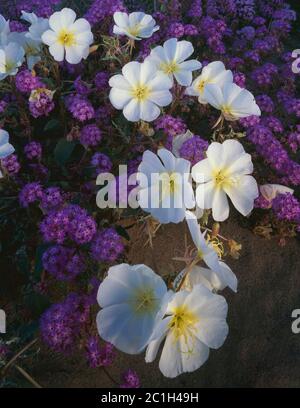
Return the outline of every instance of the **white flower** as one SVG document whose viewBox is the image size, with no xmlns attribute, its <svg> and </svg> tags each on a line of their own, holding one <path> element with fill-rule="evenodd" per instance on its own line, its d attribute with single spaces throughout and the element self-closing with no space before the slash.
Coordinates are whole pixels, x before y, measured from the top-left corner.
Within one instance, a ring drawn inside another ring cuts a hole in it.
<svg viewBox="0 0 300 408">
<path fill-rule="evenodd" d="M 228 326 L 226 322 L 227 310 L 228 309 L 226 301 L 222 296 L 214 294 L 202 284 L 194 286 L 192 292 L 184 291 L 177 292 L 167 307 L 166 316 L 155 328 L 146 352 L 146 362 L 152 362 L 156 357 L 161 342 L 165 339 L 165 341 L 159 363 L 159 367 L 163 375 L 170 378 L 173 378 L 185 372 L 191 372 L 196 370 L 205 363 L 208 358 L 210 348 L 216 349 L 222 346 L 228 334 Z"/>
<path fill-rule="evenodd" d="M 196 191 L 196 199 L 197 203 L 201 208 L 206 209 L 212 208 L 212 214 L 215 221 L 223 221 L 227 219 L 229 215 L 229 206 L 226 194 L 228 195 L 236 209 L 244 216 L 248 215 L 253 208 L 255 198 L 258 198 L 258 188 L 255 179 L 250 175 L 253 171 L 252 156 L 246 153 L 241 143 L 230 138 L 221 144 L 216 142 L 211 143 L 206 153 L 207 158 L 194 165 L 192 169 L 192 175 L 194 180 L 199 184 Z"/>
<path fill-rule="evenodd" d="M 170 79 L 164 74 L 158 71 L 153 63 L 145 61 L 144 63 L 130 62 L 122 68 L 122 75 L 115 75 L 110 78 L 109 84 L 112 88 L 109 95 L 110 100 L 113 106 L 117 109 L 122 109 L 124 115 L 127 120 L 134 122 L 141 120 L 150 122 L 156 119 L 160 113 L 160 108 L 169 105 L 172 100 L 172 95 L 169 90 L 172 86 Z"/>
<path fill-rule="evenodd" d="M 288 187 L 282 185 L 276 184 L 265 184 L 259 186 L 259 190 L 261 194 L 264 198 L 266 200 L 269 202 L 269 208 L 273 207 L 272 206 L 272 200 L 279 194 L 283 194 L 288 193 L 293 194 L 294 190 Z"/>
<path fill-rule="evenodd" d="M 178 83 L 183 86 L 189 86 L 192 81 L 192 72 L 201 68 L 201 63 L 196 60 L 191 60 L 185 61 L 194 51 L 193 45 L 187 41 L 178 41 L 175 37 L 166 41 L 162 46 L 158 46 L 154 48 L 146 59 L 151 61 L 156 64 L 157 68 L 169 76 L 169 78 L 173 80 L 173 75 Z"/>
<path fill-rule="evenodd" d="M 24 50 L 26 58 L 27 64 L 29 70 L 32 70 L 35 64 L 39 62 L 41 59 L 41 43 L 38 41 L 33 39 L 30 34 L 29 32 L 23 33 L 13 32 L 15 33 L 11 33 L 10 38 L 12 41 L 18 43 Z"/>
<path fill-rule="evenodd" d="M 10 75 L 16 75 L 18 69 L 22 64 L 24 57 L 24 49 L 17 43 L 12 42 L 0 48 L 0 81 Z"/>
<path fill-rule="evenodd" d="M 151 37 L 153 33 L 159 30 L 159 26 L 156 25 L 156 21 L 149 15 L 142 12 L 134 12 L 129 14 L 122 12 L 116 11 L 113 16 L 115 23 L 113 29 L 113 33 L 119 35 L 125 35 L 132 39 L 136 40 L 140 40 L 143 38 L 147 38 Z"/>
<path fill-rule="evenodd" d="M 108 275 L 100 285 L 97 296 L 98 302 L 102 309 L 97 316 L 97 325 L 100 336 L 106 341 L 111 343 L 120 350 L 129 354 L 136 354 L 141 352 L 146 346 L 152 333 L 157 319 L 161 318 L 164 309 L 163 305 L 168 297 L 167 292 L 167 288 L 162 278 L 153 272 L 150 268 L 145 265 L 137 265 L 131 266 L 127 264 L 122 264 L 111 267 L 108 272 Z"/>
<path fill-rule="evenodd" d="M 28 36 L 33 40 L 38 42 L 42 42 L 42 35 L 45 31 L 49 29 L 49 20 L 45 18 L 38 17 L 35 13 L 29 13 L 22 11 L 21 19 L 22 19 L 30 23 L 29 31 L 29 35 Z"/>
<path fill-rule="evenodd" d="M 222 87 L 225 83 L 229 82 L 229 83 L 233 82 L 233 75 L 231 71 L 226 69 L 222 61 L 214 61 L 203 68 L 201 73 L 192 83 L 190 87 L 186 89 L 185 94 L 193 96 L 198 96 L 198 101 L 203 104 L 208 103 L 204 97 L 204 89 L 207 84 L 215 83 Z"/>
<path fill-rule="evenodd" d="M 219 261 L 220 266 L 223 270 L 222 271 L 222 277 L 220 274 L 215 272 L 210 269 L 202 267 L 195 265 L 188 273 L 181 287 L 183 290 L 191 291 L 195 285 L 199 284 L 203 285 L 212 291 L 219 291 L 224 289 L 228 286 L 228 282 L 232 282 L 232 288 L 236 293 L 237 285 L 237 281 L 236 277 L 232 271 L 226 263 Z M 174 284 L 174 289 L 178 285 L 183 277 L 187 271 L 186 267 L 176 278 Z M 225 275 L 226 280 L 222 280 Z"/>
<path fill-rule="evenodd" d="M 253 115 L 258 116 L 262 115 L 260 109 L 256 103 L 253 94 L 233 83 L 225 83 L 222 88 L 217 84 L 207 84 L 204 89 L 204 99 L 211 105 L 217 109 L 220 110 L 224 118 L 229 121 L 233 121 Z"/>
<path fill-rule="evenodd" d="M 192 187 L 190 175 L 190 162 L 184 159 L 177 158 L 169 151 L 163 148 L 158 150 L 157 155 L 148 150 L 144 152 L 141 164 L 139 165 L 137 178 L 140 188 L 138 201 L 141 208 L 148 212 L 161 223 L 167 223 L 172 222 L 177 223 L 182 221 L 185 217 L 185 212 L 186 208 L 192 208 L 195 206 L 194 193 Z"/>
<path fill-rule="evenodd" d="M 85 19 L 81 18 L 76 21 L 76 13 L 71 9 L 65 8 L 51 15 L 49 22 L 50 29 L 46 31 L 42 34 L 42 41 L 49 46 L 49 51 L 56 61 L 63 61 L 65 56 L 67 62 L 71 64 L 78 64 L 82 59 L 86 59 L 89 54 L 89 48 L 93 41 L 93 36 L 89 22 Z"/>
<path fill-rule="evenodd" d="M 15 150 L 13 146 L 9 143 L 9 136 L 8 132 L 3 129 L 0 129 L 0 159 L 2 159 L 8 156 L 14 152 Z"/>
<path fill-rule="evenodd" d="M 8 37 L 10 33 L 10 31 L 9 20 L 6 20 L 0 13 L 0 46 L 2 45 L 6 45 L 8 42 Z"/>
<path fill-rule="evenodd" d="M 229 286 L 233 291 L 237 292 L 237 279 L 235 275 L 229 267 L 225 263 L 220 261 L 217 252 L 211 242 L 208 242 L 205 238 L 205 234 L 202 234 L 197 219 L 196 215 L 189 211 L 186 211 L 186 219 L 192 239 L 198 251 L 198 257 L 203 260 L 206 264 L 211 270 L 211 282 L 214 288 L 219 290 Z"/>
</svg>

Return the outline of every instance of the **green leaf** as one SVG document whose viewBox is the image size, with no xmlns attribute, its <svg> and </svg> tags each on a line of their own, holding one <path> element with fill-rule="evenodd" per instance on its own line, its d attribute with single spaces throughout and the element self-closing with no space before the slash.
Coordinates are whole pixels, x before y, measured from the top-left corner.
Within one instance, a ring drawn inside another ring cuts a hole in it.
<svg viewBox="0 0 300 408">
<path fill-rule="evenodd" d="M 60 121 L 56 119 L 50 119 L 52 120 L 48 121 L 44 127 L 44 131 L 50 131 L 60 127 Z"/>
<path fill-rule="evenodd" d="M 56 161 L 62 166 L 64 166 L 69 159 L 76 145 L 76 142 L 70 142 L 65 139 L 61 139 L 57 144 L 54 151 L 54 156 Z"/>
</svg>

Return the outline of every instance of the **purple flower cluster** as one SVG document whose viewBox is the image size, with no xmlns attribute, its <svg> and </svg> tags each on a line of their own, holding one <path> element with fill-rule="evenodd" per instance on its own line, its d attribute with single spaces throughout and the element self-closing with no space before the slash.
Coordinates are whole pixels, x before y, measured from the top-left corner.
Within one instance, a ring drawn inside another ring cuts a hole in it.
<svg viewBox="0 0 300 408">
<path fill-rule="evenodd" d="M 86 356 L 88 363 L 91 368 L 104 367 L 111 366 L 116 356 L 116 353 L 114 348 L 110 343 L 106 343 L 102 346 L 100 345 L 98 337 L 92 336 L 87 339 L 86 346 Z"/>
<path fill-rule="evenodd" d="M 10 175 L 15 175 L 19 173 L 21 166 L 16 155 L 14 154 L 12 154 L 7 157 L 2 159 L 1 161 L 1 165 L 4 170 Z"/>
<path fill-rule="evenodd" d="M 90 304 L 86 301 L 86 297 L 75 293 L 70 293 L 63 302 L 52 305 L 42 316 L 40 320 L 40 328 L 41 336 L 46 345 L 55 351 L 65 353 L 67 354 L 73 351 L 80 332 L 83 326 L 89 318 L 90 310 Z"/>
<path fill-rule="evenodd" d="M 120 386 L 120 388 L 140 388 L 140 382 L 139 378 L 137 374 L 134 370 L 130 369 L 127 370 L 127 371 L 123 373 L 122 378 L 122 383 Z"/>
<path fill-rule="evenodd" d="M 108 17 L 113 15 L 115 11 L 126 11 L 126 9 L 124 5 L 122 0 L 113 0 L 115 1 L 107 0 L 94 0 L 87 12 L 85 16 L 86 19 L 93 25 L 103 22 L 104 19 Z"/>
<path fill-rule="evenodd" d="M 176 136 L 176 135 L 185 133 L 187 131 L 187 127 L 183 120 L 182 119 L 178 117 L 176 118 L 170 115 L 165 115 L 158 118 L 155 122 L 155 131 L 162 130 L 165 132 L 167 136 Z"/>
<path fill-rule="evenodd" d="M 300 224 L 300 202 L 290 193 L 283 194 L 278 194 L 272 202 L 272 208 L 275 214 L 278 219 L 288 221 L 295 222 Z"/>
<path fill-rule="evenodd" d="M 29 143 L 24 147 L 24 153 L 28 160 L 32 160 L 36 159 L 39 160 L 41 159 L 42 151 L 42 147 L 40 143 L 35 141 L 33 141 Z"/>
<path fill-rule="evenodd" d="M 108 87 L 109 76 L 110 76 L 108 72 L 102 71 L 101 71 L 97 73 L 94 79 L 94 82 L 97 89 L 97 91 L 106 91 Z"/>
<path fill-rule="evenodd" d="M 83 255 L 81 253 L 77 253 L 74 249 L 61 246 L 62 245 L 57 245 L 47 249 L 44 253 L 42 259 L 43 265 L 46 271 L 53 275 L 56 279 L 64 281 L 70 281 L 74 279 L 81 273 L 85 270 L 86 266 L 85 264 Z"/>
<path fill-rule="evenodd" d="M 117 260 L 124 251 L 124 245 L 121 237 L 114 228 L 105 228 L 98 232 L 91 243 L 91 255 L 94 260 L 101 262 L 107 262 L 111 263 Z"/>
<path fill-rule="evenodd" d="M 208 142 L 201 138 L 200 136 L 194 135 L 193 137 L 185 141 L 182 145 L 179 151 L 181 157 L 190 161 L 192 165 L 193 165 L 205 158 L 205 151 L 207 150 L 208 146 Z"/>
<path fill-rule="evenodd" d="M 29 99 L 29 109 L 31 113 L 34 118 L 37 118 L 41 116 L 48 116 L 51 111 L 55 108 L 55 105 L 53 99 L 53 92 L 45 88 L 39 88 L 34 90 L 33 90 Z"/>
<path fill-rule="evenodd" d="M 85 97 L 79 94 L 75 94 L 77 95 L 70 95 L 70 96 L 66 98 L 65 102 L 67 108 L 73 116 L 74 118 L 81 122 L 85 122 L 86 121 L 94 118 L 95 116 L 95 112 L 93 107 L 90 101 Z"/>
<path fill-rule="evenodd" d="M 106 172 L 110 172 L 113 166 L 111 161 L 109 157 L 102 153 L 98 152 L 94 154 L 91 159 L 91 166 L 93 166 L 96 170 L 97 174 Z"/>
<path fill-rule="evenodd" d="M 97 125 L 93 124 L 92 124 L 84 126 L 81 130 L 80 137 L 80 141 L 84 146 L 88 147 L 93 146 L 91 147 L 97 146 L 100 142 L 102 138 L 102 134 L 100 129 L 99 129 Z"/>
<path fill-rule="evenodd" d="M 96 228 L 97 228 L 95 220 L 89 215 L 86 210 L 76 205 L 70 204 L 60 210 L 50 212 L 40 224 L 40 229 L 45 242 L 54 242 L 59 244 L 63 244 L 68 239 L 73 241 L 78 244 L 85 244 L 90 242 L 93 238 L 96 232 Z"/>
<path fill-rule="evenodd" d="M 33 75 L 31 71 L 27 70 L 22 70 L 16 75 L 15 80 L 16 88 L 22 93 L 29 93 L 34 90 L 43 87 L 43 83 L 41 81 L 37 76 Z"/>
<path fill-rule="evenodd" d="M 49 187 L 43 191 L 43 194 L 41 200 L 41 206 L 43 210 L 48 212 L 52 210 L 56 210 L 60 208 L 63 205 L 64 201 L 63 193 L 59 187 Z"/>
<path fill-rule="evenodd" d="M 19 194 L 19 198 L 20 204 L 22 207 L 26 208 L 31 204 L 41 199 L 43 195 L 43 189 L 40 183 L 38 182 L 34 182 L 30 183 L 27 183 L 22 189 Z"/>
</svg>

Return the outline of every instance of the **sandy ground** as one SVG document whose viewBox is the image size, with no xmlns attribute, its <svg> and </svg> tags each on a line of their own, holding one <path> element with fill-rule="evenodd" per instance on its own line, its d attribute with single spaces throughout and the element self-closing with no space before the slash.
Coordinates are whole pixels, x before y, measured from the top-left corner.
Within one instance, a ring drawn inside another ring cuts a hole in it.
<svg viewBox="0 0 300 408">
<path fill-rule="evenodd" d="M 239 279 L 239 289 L 236 295 L 227 290 L 223 292 L 229 304 L 228 320 L 230 333 L 223 347 L 218 350 L 213 350 L 207 363 L 194 373 L 182 375 L 173 380 L 164 378 L 158 369 L 158 360 L 151 364 L 145 364 L 143 355 L 130 356 L 120 353 L 113 367 L 109 369 L 112 376 L 118 380 L 124 368 L 130 367 L 136 370 L 141 377 L 142 387 L 300 387 L 300 335 L 293 334 L 291 330 L 291 314 L 293 309 L 300 308 L 300 290 L 299 241 L 291 240 L 285 248 L 278 247 L 276 243 L 253 235 L 250 231 L 231 221 L 222 225 L 222 233 L 244 244 L 240 259 L 228 261 Z M 153 250 L 144 247 L 146 236 L 140 234 L 135 230 L 131 230 L 132 243 L 128 257 L 131 263 L 144 263 L 163 276 L 174 274 L 182 269 L 182 264 L 171 261 L 172 257 L 182 255 L 184 236 L 187 232 L 186 226 L 183 224 L 162 226 L 153 242 Z M 101 369 L 95 371 L 87 368 L 84 360 L 73 357 L 66 360 L 43 351 L 39 358 L 31 368 L 31 373 L 45 387 L 113 387 L 112 383 Z"/>
</svg>

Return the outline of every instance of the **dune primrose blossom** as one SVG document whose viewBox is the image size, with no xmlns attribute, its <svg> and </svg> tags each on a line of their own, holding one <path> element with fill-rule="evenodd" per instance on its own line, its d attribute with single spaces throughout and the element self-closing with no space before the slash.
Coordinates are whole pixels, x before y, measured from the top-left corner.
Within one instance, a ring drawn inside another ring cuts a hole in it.
<svg viewBox="0 0 300 408">
<path fill-rule="evenodd" d="M 236 140 L 230 139 L 222 143 L 212 142 L 206 152 L 207 158 L 194 165 L 192 169 L 192 176 L 198 185 L 196 192 L 196 200 L 199 207 L 205 209 L 212 209 L 212 214 L 215 221 L 223 221 L 227 219 L 229 215 L 229 206 L 227 196 L 228 195 L 234 206 L 242 215 L 246 216 L 252 211 L 254 204 L 254 200 L 259 196 L 256 180 L 250 175 L 253 171 L 253 165 L 251 155 L 246 153 L 241 143 Z"/>
<path fill-rule="evenodd" d="M 0 46 L 2 45 L 6 45 L 8 41 L 8 37 L 10 33 L 10 29 L 9 20 L 6 20 L 0 13 Z"/>
<path fill-rule="evenodd" d="M 115 24 L 113 28 L 113 33 L 117 35 L 125 35 L 131 39 L 136 40 L 140 40 L 143 38 L 150 38 L 154 32 L 160 29 L 156 24 L 156 22 L 151 15 L 146 14 L 142 12 L 134 12 L 129 14 L 122 12 L 116 11 L 113 16 Z"/>
<path fill-rule="evenodd" d="M 163 375 L 170 378 L 174 378 L 185 372 L 191 372 L 196 370 L 205 363 L 208 358 L 210 348 L 216 349 L 222 346 L 228 334 L 228 327 L 226 320 L 228 306 L 224 297 L 214 294 L 204 286 L 200 284 L 195 286 L 191 292 L 183 290 L 177 292 L 167 306 L 166 317 L 157 324 L 151 337 L 146 353 L 146 362 L 151 362 L 155 359 L 161 343 L 165 338 L 165 341 L 159 363 L 159 368 Z"/>
<path fill-rule="evenodd" d="M 209 280 L 213 289 L 220 290 L 228 286 L 235 292 L 237 291 L 237 279 L 235 275 L 229 267 L 225 263 L 220 261 L 219 254 L 216 247 L 214 247 L 213 243 L 208 241 L 205 237 L 205 233 L 202 233 L 195 214 L 190 211 L 186 211 L 186 221 L 193 241 L 197 249 L 198 258 L 202 260 L 210 269 L 210 271 L 203 274 L 204 278 Z M 200 277 L 199 279 L 199 283 L 203 283 Z"/>
<path fill-rule="evenodd" d="M 156 119 L 160 113 L 160 108 L 169 105 L 172 101 L 172 93 L 168 90 L 172 87 L 172 83 L 167 75 L 157 70 L 156 66 L 152 63 L 148 61 L 141 63 L 133 61 L 125 65 L 122 69 L 122 75 L 118 74 L 110 78 L 109 83 L 111 88 L 109 96 L 111 104 L 117 109 L 122 109 L 124 115 L 127 120 L 134 122 L 141 120 L 150 122 Z"/>
<path fill-rule="evenodd" d="M 167 288 L 162 278 L 153 272 L 150 268 L 143 264 L 131 266 L 127 264 L 120 264 L 109 268 L 107 276 L 100 285 L 97 296 L 98 302 L 102 309 L 97 316 L 97 325 L 100 336 L 106 341 L 111 343 L 118 349 L 129 354 L 137 354 L 144 350 L 150 338 L 157 320 L 162 317 L 161 308 L 167 298 Z"/>
<path fill-rule="evenodd" d="M 204 98 L 213 107 L 221 111 L 223 117 L 229 121 L 235 121 L 239 119 L 251 116 L 260 116 L 261 112 L 259 106 L 258 106 L 252 93 L 245 89 L 233 83 L 225 83 L 222 88 L 216 84 L 206 84 L 204 91 Z"/>
<path fill-rule="evenodd" d="M 39 17 L 34 13 L 28 13 L 22 10 L 21 19 L 29 23 L 30 25 L 28 35 L 31 39 L 37 42 L 41 43 L 42 41 L 42 35 L 45 31 L 49 29 L 49 20 L 46 18 Z"/>
<path fill-rule="evenodd" d="M 76 20 L 76 13 L 71 9 L 65 8 L 51 15 L 49 22 L 50 29 L 46 31 L 42 34 L 42 42 L 49 46 L 49 51 L 50 53 L 56 61 L 63 61 L 64 59 L 71 64 L 78 64 L 82 59 L 86 59 L 89 54 L 89 48 L 93 41 L 93 36 L 89 22 L 83 18 Z"/>
<path fill-rule="evenodd" d="M 156 64 L 157 68 L 169 76 L 169 78 L 173 80 L 173 76 L 179 84 L 183 86 L 187 86 L 191 85 L 192 79 L 192 72 L 201 68 L 201 63 L 195 59 L 187 60 L 194 52 L 193 45 L 188 41 L 177 41 L 177 38 L 172 38 L 164 42 L 163 46 L 158 46 L 154 48 L 146 59 Z"/>
<path fill-rule="evenodd" d="M 233 82 L 233 75 L 231 71 L 226 69 L 222 61 L 214 61 L 205 66 L 202 70 L 201 74 L 192 82 L 191 86 L 187 88 L 185 92 L 187 95 L 196 96 L 198 97 L 198 101 L 202 104 L 206 104 L 207 102 L 204 96 L 204 89 L 207 84 L 213 83 L 217 84 L 222 88 L 224 84 L 228 82 L 231 83 Z"/>
<path fill-rule="evenodd" d="M 9 136 L 8 132 L 2 129 L 0 129 L 0 160 L 3 159 L 4 159 L 12 154 L 15 150 L 13 146 L 9 143 Z M 0 179 L 3 178 L 3 175 L 0 169 Z"/>
<path fill-rule="evenodd" d="M 7 45 L 4 45 L 0 50 L 0 81 L 11 75 L 12 76 L 17 75 L 18 69 L 22 64 L 24 57 L 25 52 L 23 48 L 19 44 L 12 42 Z"/>
<path fill-rule="evenodd" d="M 186 208 L 192 208 L 195 206 L 194 193 L 192 187 L 190 176 L 190 162 L 184 159 L 175 157 L 169 150 L 163 148 L 158 150 L 157 155 L 148 150 L 144 152 L 140 166 L 139 164 L 137 179 L 140 187 L 138 200 L 139 204 L 144 211 L 148 212 L 161 223 L 170 223 L 168 222 L 178 223 L 184 220 Z"/>
</svg>

